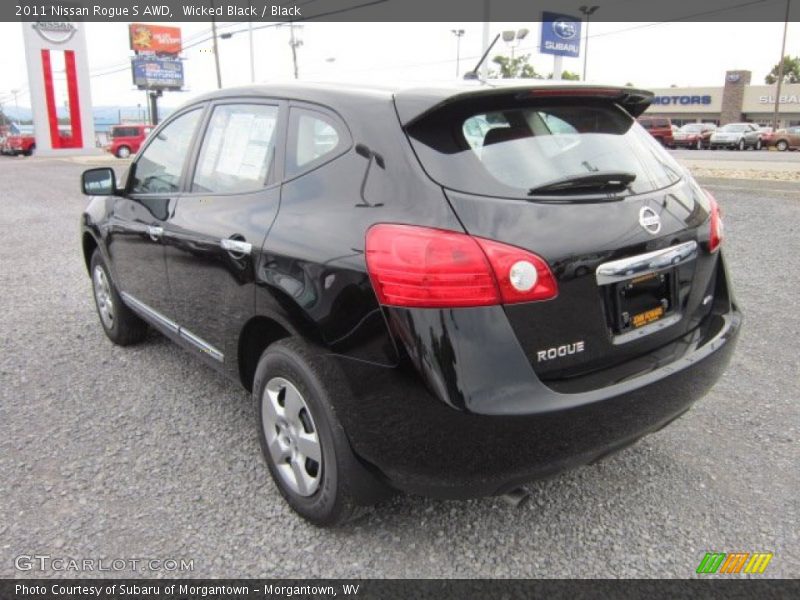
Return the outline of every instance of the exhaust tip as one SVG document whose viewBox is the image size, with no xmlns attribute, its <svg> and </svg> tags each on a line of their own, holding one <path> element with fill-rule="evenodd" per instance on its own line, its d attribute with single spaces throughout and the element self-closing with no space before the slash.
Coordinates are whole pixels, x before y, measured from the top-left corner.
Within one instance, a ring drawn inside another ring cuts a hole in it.
<svg viewBox="0 0 800 600">
<path fill-rule="evenodd" d="M 506 493 L 501 496 L 504 501 L 509 505 L 515 508 L 520 507 L 529 497 L 530 495 L 524 488 L 520 487 Z"/>
</svg>

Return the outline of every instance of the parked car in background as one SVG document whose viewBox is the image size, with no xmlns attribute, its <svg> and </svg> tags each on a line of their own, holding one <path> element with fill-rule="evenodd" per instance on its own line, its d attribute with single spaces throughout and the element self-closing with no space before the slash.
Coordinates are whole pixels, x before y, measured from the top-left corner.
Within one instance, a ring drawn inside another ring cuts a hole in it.
<svg viewBox="0 0 800 600">
<path fill-rule="evenodd" d="M 747 134 L 758 130 L 758 126 L 753 123 L 730 123 L 716 130 L 710 137 L 710 148 L 714 149 L 721 148 L 744 150 L 748 147 L 749 143 L 746 137 Z M 752 145 L 756 144 L 754 139 Z"/>
<path fill-rule="evenodd" d="M 671 120 L 669 118 L 655 117 L 639 117 L 637 120 L 656 140 L 664 146 L 673 147 L 673 132 Z"/>
<path fill-rule="evenodd" d="M 342 523 L 395 490 L 451 498 L 504 494 L 535 478 L 598 460 L 681 417 L 721 376 L 733 352 L 741 320 L 727 272 L 721 216 L 716 200 L 634 121 L 653 99 L 645 90 L 532 80 L 498 87 L 463 84 L 408 89 L 327 84 L 263 86 L 218 91 L 196 98 L 170 115 L 144 143 L 120 187 L 111 167 L 85 171 L 82 191 L 92 196 L 81 218 L 82 251 L 102 329 L 113 343 L 124 346 L 143 341 L 150 326 L 251 391 L 260 446 L 277 489 L 295 511 L 318 526 Z M 99 365 L 102 378 L 115 378 L 117 366 Z M 208 446 L 208 464 L 220 462 Z"/>
<path fill-rule="evenodd" d="M 784 129 L 780 129 L 774 132 L 764 135 L 762 144 L 767 147 L 775 147 L 778 151 L 797 150 L 800 146 L 800 126 L 795 126 Z"/>
<path fill-rule="evenodd" d="M 140 124 L 127 124 L 112 126 L 110 134 L 111 142 L 106 148 L 106 150 L 119 158 L 127 158 L 138 151 L 141 145 L 153 129 L 152 125 Z"/>
<path fill-rule="evenodd" d="M 36 148 L 35 141 L 34 131 L 32 126 L 17 126 L 17 133 L 10 133 L 6 138 L 1 150 L 3 154 L 17 156 L 21 155 L 30 156 L 34 153 Z"/>
<path fill-rule="evenodd" d="M 689 123 L 682 126 L 673 136 L 673 147 L 684 148 L 702 149 L 708 147 L 710 138 L 713 133 L 716 129 L 716 125 L 712 123 Z"/>
<path fill-rule="evenodd" d="M 768 126 L 760 126 L 754 131 L 750 131 L 745 134 L 745 141 L 746 147 L 755 149 L 756 150 L 761 150 L 765 145 L 764 140 L 767 135 L 773 132 L 773 128 Z"/>
</svg>

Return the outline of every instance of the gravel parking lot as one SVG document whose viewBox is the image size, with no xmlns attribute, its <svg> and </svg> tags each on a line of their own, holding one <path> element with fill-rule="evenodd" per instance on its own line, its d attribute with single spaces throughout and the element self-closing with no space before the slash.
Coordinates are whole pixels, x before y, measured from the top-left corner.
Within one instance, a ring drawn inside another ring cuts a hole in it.
<svg viewBox="0 0 800 600">
<path fill-rule="evenodd" d="M 168 558 L 194 560 L 193 577 L 277 576 L 374 577 L 690 577 L 706 551 L 775 552 L 764 577 L 800 577 L 799 381 L 797 287 L 800 184 L 709 181 L 723 209 L 727 236 L 725 250 L 746 320 L 737 354 L 726 377 L 691 412 L 666 429 L 600 463 L 528 486 L 530 501 L 516 509 L 496 498 L 451 503 L 410 496 L 394 498 L 351 527 L 335 531 L 318 530 L 295 517 L 281 500 L 260 457 L 250 398 L 246 393 L 156 334 L 134 349 L 113 347 L 98 323 L 79 247 L 78 220 L 86 201 L 78 192 L 78 176 L 86 164 L 36 157 L 32 159 L 0 158 L 3 195 L 0 288 L 2 295 L 0 385 L 0 577 L 65 575 L 61 573 L 14 570 L 14 558 L 25 553 L 77 558 Z"/>
</svg>

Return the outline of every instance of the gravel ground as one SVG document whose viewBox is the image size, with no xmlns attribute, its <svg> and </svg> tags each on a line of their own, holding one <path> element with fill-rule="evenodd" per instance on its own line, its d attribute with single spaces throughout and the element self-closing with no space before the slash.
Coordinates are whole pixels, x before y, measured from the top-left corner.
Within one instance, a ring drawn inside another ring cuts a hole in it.
<svg viewBox="0 0 800 600">
<path fill-rule="evenodd" d="M 128 349 L 114 347 L 101 332 L 79 250 L 77 221 L 86 201 L 78 192 L 79 165 L 60 160 L 0 158 L 3 195 L 0 288 L 5 309 L 0 314 L 0 365 L 0 577 L 55 574 L 14 571 L 14 557 L 24 554 L 48 554 L 54 557 L 193 559 L 195 577 L 250 576 L 420 577 L 690 577 L 706 551 L 773 551 L 775 555 L 764 576 L 800 577 L 798 354 L 795 349 L 800 317 L 796 311 L 800 186 L 710 182 L 724 211 L 727 237 L 725 247 L 739 299 L 747 318 L 737 354 L 726 378 L 682 420 L 601 463 L 529 485 L 530 501 L 516 509 L 494 498 L 447 503 L 418 497 L 396 497 L 354 525 L 338 531 L 318 530 L 295 517 L 280 499 L 259 454 L 251 403 L 247 394 L 154 333 L 144 344 Z"/>
</svg>

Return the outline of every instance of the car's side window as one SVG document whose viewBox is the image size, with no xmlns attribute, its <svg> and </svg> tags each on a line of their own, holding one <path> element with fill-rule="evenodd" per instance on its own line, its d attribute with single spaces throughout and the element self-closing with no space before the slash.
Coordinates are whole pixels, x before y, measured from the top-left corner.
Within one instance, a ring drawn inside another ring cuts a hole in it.
<svg viewBox="0 0 800 600">
<path fill-rule="evenodd" d="M 270 169 L 273 165 L 275 153 L 275 134 L 278 117 L 278 107 L 274 105 L 246 104 L 226 104 L 215 107 L 203 140 L 191 188 L 191 192 L 210 193 L 244 193 L 265 187 Z"/>
<path fill-rule="evenodd" d="M 168 124 L 152 139 L 135 165 L 130 190 L 133 194 L 172 193 L 179 191 L 181 173 L 202 111 L 198 108 L 183 114 Z"/>
<path fill-rule="evenodd" d="M 286 159 L 286 177 L 292 177 L 302 172 L 310 170 L 341 153 L 349 143 L 349 138 L 342 124 L 335 118 L 327 114 L 309 109 L 293 107 L 290 112 L 289 129 L 289 146 Z"/>
</svg>

